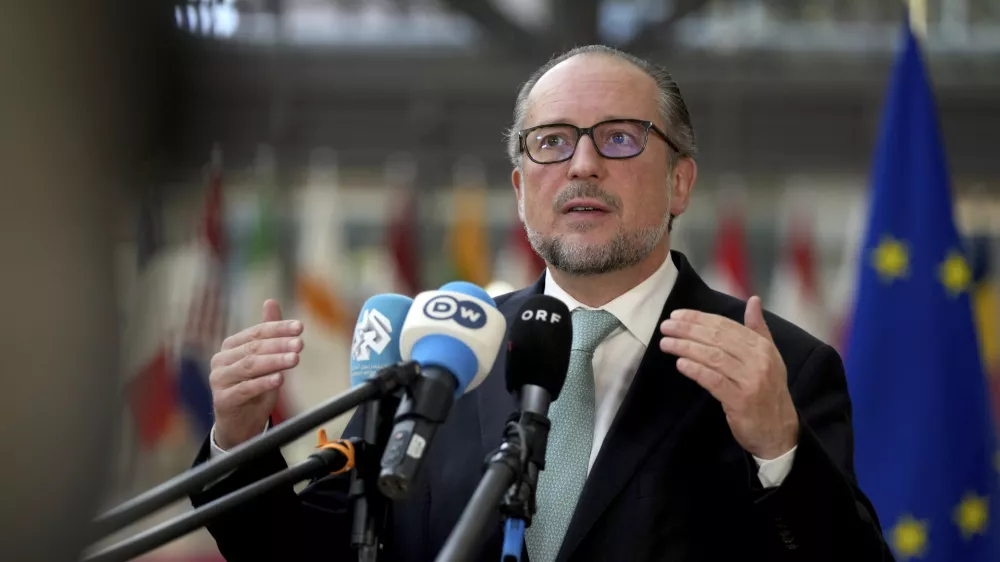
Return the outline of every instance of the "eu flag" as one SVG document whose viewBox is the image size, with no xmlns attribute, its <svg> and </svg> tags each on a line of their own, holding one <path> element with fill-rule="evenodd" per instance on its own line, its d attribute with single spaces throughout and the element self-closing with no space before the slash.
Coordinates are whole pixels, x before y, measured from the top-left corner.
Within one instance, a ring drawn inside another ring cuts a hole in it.
<svg viewBox="0 0 1000 562">
<path fill-rule="evenodd" d="M 954 222 L 948 173 L 932 93 L 916 39 L 906 25 L 903 49 L 896 61 L 887 94 L 871 178 L 870 216 L 861 256 L 859 282 L 845 364 L 854 408 L 856 470 L 860 485 L 873 501 L 887 540 L 898 560 L 1000 562 L 1000 461 L 970 302 L 972 273 Z"/>
</svg>

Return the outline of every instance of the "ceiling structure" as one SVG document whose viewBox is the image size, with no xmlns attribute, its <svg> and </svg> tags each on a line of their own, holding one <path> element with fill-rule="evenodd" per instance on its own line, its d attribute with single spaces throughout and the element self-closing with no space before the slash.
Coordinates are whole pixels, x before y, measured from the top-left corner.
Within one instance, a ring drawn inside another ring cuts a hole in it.
<svg viewBox="0 0 1000 562">
<path fill-rule="evenodd" d="M 901 4 L 856 2 L 860 14 L 835 10 L 813 22 L 797 11 L 796 5 L 845 5 L 833 2 L 766 2 L 729 0 L 618 1 L 580 0 L 527 1 L 399 0 L 369 3 L 310 0 L 212 3 L 236 10 L 239 26 L 228 25 L 221 38 L 215 13 L 178 8 L 179 27 L 199 30 L 185 33 L 182 79 L 173 91 L 179 112 L 170 152 L 179 168 L 201 165 L 213 141 L 225 146 L 227 161 L 241 165 L 252 160 L 258 143 L 275 145 L 285 166 L 297 167 L 316 146 L 333 147 L 349 165 L 379 167 L 390 153 L 409 150 L 420 162 L 422 185 L 441 185 L 455 160 L 464 154 L 479 157 L 494 180 L 510 176 L 502 142 L 518 86 L 546 58 L 572 45 L 605 42 L 664 64 L 677 78 L 690 107 L 701 147 L 700 168 L 706 176 L 734 171 L 749 175 L 864 174 L 869 166 L 885 86 L 898 36 Z M 952 169 L 956 178 L 979 183 L 1000 176 L 1000 56 L 1000 37 L 966 25 L 963 32 L 949 23 L 958 16 L 937 11 L 927 39 L 930 65 Z M 1000 15 L 989 13 L 984 25 L 997 31 Z M 385 14 L 372 16 L 371 5 L 381 6 Z"/>
</svg>

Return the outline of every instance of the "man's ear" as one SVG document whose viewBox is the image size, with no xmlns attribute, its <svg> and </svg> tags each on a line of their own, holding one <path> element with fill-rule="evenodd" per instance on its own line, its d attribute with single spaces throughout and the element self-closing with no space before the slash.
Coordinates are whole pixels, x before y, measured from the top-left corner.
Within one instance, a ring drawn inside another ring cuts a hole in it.
<svg viewBox="0 0 1000 562">
<path fill-rule="evenodd" d="M 525 220 L 523 211 L 524 207 L 522 203 L 521 197 L 523 197 L 522 183 L 522 175 L 519 168 L 514 168 L 512 172 L 511 179 L 517 202 L 518 214 L 522 224 Z"/>
<path fill-rule="evenodd" d="M 680 157 L 671 170 L 671 186 L 672 190 L 670 204 L 670 213 L 675 216 L 680 216 L 686 209 L 688 205 L 691 192 L 694 186 L 697 176 L 697 165 L 693 159 L 689 157 Z"/>
</svg>

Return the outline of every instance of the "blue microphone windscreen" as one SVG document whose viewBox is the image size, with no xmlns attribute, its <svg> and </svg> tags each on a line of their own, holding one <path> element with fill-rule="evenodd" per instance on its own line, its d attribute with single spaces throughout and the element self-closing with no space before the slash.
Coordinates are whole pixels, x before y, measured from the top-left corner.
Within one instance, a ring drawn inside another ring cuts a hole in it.
<svg viewBox="0 0 1000 562">
<path fill-rule="evenodd" d="M 476 375 L 479 368 L 479 363 L 475 354 L 467 344 L 459 339 L 450 335 L 442 334 L 430 334 L 415 342 L 411 355 L 411 359 L 418 362 L 423 368 L 432 367 L 441 367 L 453 374 L 457 382 L 455 393 L 456 399 L 462 395 Z"/>
<path fill-rule="evenodd" d="M 367 299 L 359 315 L 352 340 L 350 370 L 352 386 L 357 386 L 378 373 L 381 369 L 398 363 L 402 360 L 400 351 L 399 334 L 413 301 L 410 297 L 397 294 L 380 294 Z"/>
<path fill-rule="evenodd" d="M 484 289 L 472 283 L 461 281 L 453 281 L 441 286 L 439 290 L 444 291 L 451 291 L 467 295 L 481 300 L 496 309 L 496 303 Z"/>
</svg>

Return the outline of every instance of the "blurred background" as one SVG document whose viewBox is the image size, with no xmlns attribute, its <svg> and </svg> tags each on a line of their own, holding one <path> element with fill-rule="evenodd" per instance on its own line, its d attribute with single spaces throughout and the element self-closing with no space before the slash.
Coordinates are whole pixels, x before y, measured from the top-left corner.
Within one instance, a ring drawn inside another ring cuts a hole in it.
<svg viewBox="0 0 1000 562">
<path fill-rule="evenodd" d="M 188 469 L 212 422 L 206 363 L 226 335 L 258 322 L 264 298 L 277 298 L 285 315 L 305 322 L 303 361 L 287 379 L 278 417 L 294 415 L 349 387 L 348 352 L 358 309 L 370 295 L 388 291 L 412 294 L 460 277 L 500 293 L 532 283 L 542 271 L 518 223 L 503 139 L 519 85 L 546 59 L 574 45 L 603 42 L 661 63 L 674 74 L 688 103 L 700 145 L 699 176 L 689 211 L 677 221 L 672 242 L 714 286 L 738 296 L 762 295 L 765 305 L 839 348 L 856 278 L 856 252 L 866 224 L 865 198 L 886 83 L 899 43 L 904 3 L 893 0 L 161 0 L 145 11 L 130 38 L 144 50 L 131 54 L 136 68 L 120 98 L 136 97 L 143 142 L 125 149 L 129 180 L 105 198 L 121 359 L 121 410 L 115 410 L 113 475 L 101 505 L 110 507 Z M 947 150 L 960 228 L 971 246 L 985 357 L 997 373 L 996 295 L 1000 287 L 1000 0 L 928 0 L 917 14 L 926 31 L 925 47 Z M 200 531 L 148 555 L 157 562 L 221 560 L 208 533 Z M 284 450 L 290 464 L 309 455 L 316 439 L 310 436 Z M 190 509 L 185 503 L 142 523 L 142 528 Z M 325 426 L 338 434 L 347 416 Z"/>
</svg>

